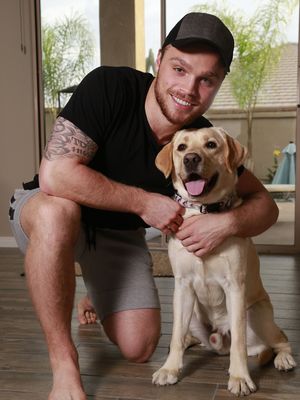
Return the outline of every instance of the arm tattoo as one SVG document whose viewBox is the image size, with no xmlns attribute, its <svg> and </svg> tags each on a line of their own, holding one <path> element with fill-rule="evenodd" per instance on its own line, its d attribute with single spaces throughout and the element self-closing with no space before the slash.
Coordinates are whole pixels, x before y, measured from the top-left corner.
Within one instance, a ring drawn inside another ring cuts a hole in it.
<svg viewBox="0 0 300 400">
<path fill-rule="evenodd" d="M 72 123 L 62 117 L 58 117 L 56 121 L 51 135 L 45 149 L 44 156 L 48 161 L 56 160 L 62 157 L 79 157 L 85 165 L 90 162 L 94 156 L 98 148 L 97 144 L 83 132 Z"/>
</svg>

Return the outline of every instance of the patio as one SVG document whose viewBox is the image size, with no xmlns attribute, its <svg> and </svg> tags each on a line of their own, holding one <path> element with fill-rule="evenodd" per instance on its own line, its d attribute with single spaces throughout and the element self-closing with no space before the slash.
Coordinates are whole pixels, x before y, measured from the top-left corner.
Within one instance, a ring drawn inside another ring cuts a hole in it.
<svg viewBox="0 0 300 400">
<path fill-rule="evenodd" d="M 295 211 L 295 202 L 291 200 L 289 201 L 276 201 L 277 205 L 279 209 L 279 217 L 277 222 L 272 227 L 262 234 L 254 238 L 253 239 L 255 244 L 272 245 L 294 245 L 294 233 Z"/>
</svg>

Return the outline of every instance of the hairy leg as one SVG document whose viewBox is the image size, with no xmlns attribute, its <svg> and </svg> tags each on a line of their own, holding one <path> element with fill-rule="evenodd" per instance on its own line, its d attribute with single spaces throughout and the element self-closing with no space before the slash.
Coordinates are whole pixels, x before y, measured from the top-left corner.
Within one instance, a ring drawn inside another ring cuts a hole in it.
<svg viewBox="0 0 300 400">
<path fill-rule="evenodd" d="M 29 289 L 34 306 L 46 338 L 53 375 L 53 387 L 48 400 L 86 400 L 80 376 L 77 352 L 71 337 L 71 321 L 75 287 L 74 254 L 74 246 L 78 236 L 80 224 L 80 207 L 69 200 L 48 196 L 43 193 L 38 193 L 24 206 L 21 216 L 21 224 L 29 239 L 29 245 L 26 253 L 25 262 L 26 275 Z"/>
<path fill-rule="evenodd" d="M 130 361 L 139 363 L 146 362 L 152 355 L 156 347 L 160 337 L 160 309 L 138 309 L 136 310 L 132 310 L 117 312 L 106 317 L 102 323 L 105 331 L 110 340 L 118 346 L 124 357 Z"/>
</svg>

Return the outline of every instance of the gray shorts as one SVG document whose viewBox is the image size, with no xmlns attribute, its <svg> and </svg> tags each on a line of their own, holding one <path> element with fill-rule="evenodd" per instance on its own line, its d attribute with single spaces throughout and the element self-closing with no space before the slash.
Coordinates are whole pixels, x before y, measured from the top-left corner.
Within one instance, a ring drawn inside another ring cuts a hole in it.
<svg viewBox="0 0 300 400">
<path fill-rule="evenodd" d="M 83 228 L 82 228 L 76 245 L 75 258 L 81 267 L 84 281 L 89 295 L 96 310 L 98 317 L 102 320 L 107 316 L 113 313 L 127 310 L 156 308 L 160 308 L 158 295 L 152 272 L 152 261 L 145 238 L 145 229 L 132 230 L 128 231 L 107 229 L 99 229 L 96 233 L 96 246 L 88 246 Z M 25 203 L 37 193 L 40 189 L 27 190 L 17 189 L 11 200 L 9 215 L 12 231 L 20 249 L 25 255 L 28 243 L 28 238 L 22 228 L 20 221 L 21 210 Z"/>
</svg>

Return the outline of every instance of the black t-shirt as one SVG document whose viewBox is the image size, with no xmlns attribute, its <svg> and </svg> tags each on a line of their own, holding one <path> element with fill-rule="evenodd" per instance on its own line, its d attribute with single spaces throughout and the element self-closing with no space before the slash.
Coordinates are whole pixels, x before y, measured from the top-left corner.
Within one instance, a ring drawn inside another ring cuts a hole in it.
<svg viewBox="0 0 300 400">
<path fill-rule="evenodd" d="M 169 196 L 173 196 L 173 187 L 170 179 L 166 180 L 164 176 L 155 166 L 155 159 L 162 146 L 157 144 L 147 120 L 145 112 L 145 99 L 153 78 L 151 74 L 142 72 L 126 67 L 99 67 L 87 75 L 79 85 L 60 115 L 70 121 L 96 142 L 99 148 L 94 158 L 89 165 L 93 169 L 118 182 L 142 188 L 148 191 L 160 193 Z M 141 226 L 146 226 L 143 220 L 135 214 L 107 211 L 83 207 L 83 219 L 89 226 L 118 229 L 135 229 Z M 188 127 L 199 128 L 213 126 L 207 119 L 201 117 Z"/>
</svg>

